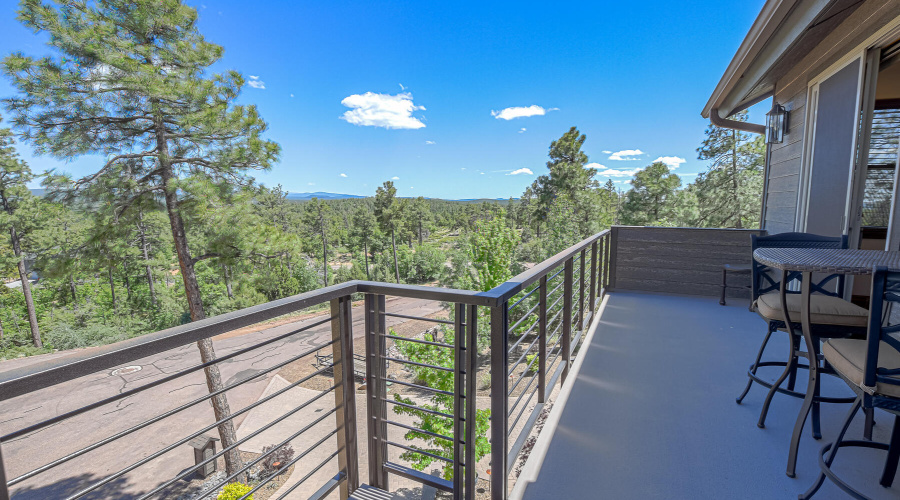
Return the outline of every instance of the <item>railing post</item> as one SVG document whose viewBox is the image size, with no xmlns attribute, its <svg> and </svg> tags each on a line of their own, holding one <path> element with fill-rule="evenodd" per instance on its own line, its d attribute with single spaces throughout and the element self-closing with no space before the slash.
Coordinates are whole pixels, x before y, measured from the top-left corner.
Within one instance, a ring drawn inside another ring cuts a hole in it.
<svg viewBox="0 0 900 500">
<path fill-rule="evenodd" d="M 506 302 L 491 308 L 491 459 L 491 500 L 507 500 L 507 463 L 508 437 L 507 433 L 508 423 L 508 380 L 507 376 L 508 364 L 508 338 L 507 334 L 508 322 L 508 312 L 507 303 Z"/>
<path fill-rule="evenodd" d="M 546 372 L 547 350 L 547 276 L 546 274 L 540 278 L 539 287 L 539 315 L 538 319 L 539 323 L 538 328 L 539 338 L 538 342 L 539 348 L 538 385 L 538 403 L 544 403 L 546 400 Z"/>
<path fill-rule="evenodd" d="M 466 330 L 469 324 L 465 315 L 466 311 L 464 304 L 457 303 L 454 307 L 455 311 L 454 320 L 454 400 L 453 413 L 454 417 L 453 440 L 453 500 L 462 500 L 464 477 L 462 464 L 465 463 L 467 471 L 471 464 L 464 460 L 464 422 L 465 418 L 464 405 L 467 401 L 465 393 L 465 377 L 469 375 L 466 370 L 469 351 L 466 341 Z"/>
<path fill-rule="evenodd" d="M 2 451 L 2 444 L 0 444 L 0 500 L 9 500 L 10 498 L 9 492 L 7 486 L 7 479 L 5 471 L 3 458 Z"/>
<path fill-rule="evenodd" d="M 348 479 L 340 484 L 340 499 L 347 499 L 359 486 L 356 405 L 353 353 L 352 316 L 352 303 L 350 295 L 331 300 L 332 329 L 333 369 L 335 380 L 335 402 L 337 410 L 335 413 L 337 425 L 337 446 L 340 451 L 338 455 L 338 468 L 346 472 Z"/>
<path fill-rule="evenodd" d="M 465 500 L 474 500 L 476 491 L 476 475 L 475 471 L 476 461 L 476 448 L 477 430 L 476 425 L 478 349 L 477 338 L 478 332 L 477 323 L 477 306 L 471 304 L 467 307 L 466 322 L 466 339 L 465 344 L 467 356 L 465 368 L 466 372 L 465 429 L 464 437 L 465 443 Z"/>
<path fill-rule="evenodd" d="M 574 262 L 574 258 L 570 258 L 565 262 L 564 275 L 564 288 L 562 322 L 562 334 L 560 359 L 563 365 L 561 379 L 564 383 L 567 377 L 569 369 L 571 353 L 571 335 L 573 304 L 572 303 Z"/>
<path fill-rule="evenodd" d="M 586 255 L 586 249 L 582 249 L 580 255 L 581 265 L 580 263 L 579 284 L 579 292 L 578 315 L 578 330 L 582 331 L 584 327 L 584 315 L 585 297 Z"/>
<path fill-rule="evenodd" d="M 388 489 L 388 477 L 384 465 L 387 459 L 386 428 L 386 394 L 384 358 L 386 342 L 385 307 L 385 295 L 366 294 L 365 300 L 366 314 L 365 318 L 366 338 L 367 427 L 368 431 L 369 471 L 369 481 L 372 486 L 386 490 Z"/>
<path fill-rule="evenodd" d="M 593 313 L 595 310 L 595 305 L 597 294 L 597 273 L 598 241 L 594 241 L 591 246 L 591 255 L 590 278 L 589 309 Z"/>
</svg>

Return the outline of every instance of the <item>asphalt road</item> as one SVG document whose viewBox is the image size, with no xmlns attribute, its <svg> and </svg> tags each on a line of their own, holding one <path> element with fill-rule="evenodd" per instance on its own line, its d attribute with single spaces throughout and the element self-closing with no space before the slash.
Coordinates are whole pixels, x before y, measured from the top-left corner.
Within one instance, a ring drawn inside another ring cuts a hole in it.
<svg viewBox="0 0 900 500">
<path fill-rule="evenodd" d="M 203 371 L 198 371 L 167 383 L 48 427 L 30 435 L 3 444 L 2 453 L 7 475 L 10 479 L 169 410 L 208 394 Z M 54 499 L 71 495 L 94 481 L 106 477 L 214 422 L 212 408 L 208 402 L 203 402 L 59 466 L 13 487 L 13 497 L 17 499 Z M 5 402 L 0 407 L 0 432 L 7 433 L 144 384 L 200 363 L 198 350 L 193 343 L 161 354 L 132 362 L 127 366 L 141 366 L 140 370 L 130 374 L 114 375 L 110 372 L 92 374 Z M 226 386 L 251 377 L 278 363 L 331 340 L 330 327 L 327 323 L 220 363 L 222 377 Z M 185 444 L 121 477 L 84 498 L 124 499 L 131 498 L 149 490 L 193 464 L 193 451 Z M 324 315 L 214 342 L 216 353 L 220 356 L 245 348 L 325 318 Z M 231 410 L 235 412 L 257 400 L 275 372 L 270 372 L 227 392 Z M 440 311 L 440 303 L 419 299 L 387 298 L 387 311 L 407 315 L 424 316 Z M 364 318 L 362 306 L 352 309 L 354 339 L 364 336 Z M 0 363 L 0 371 L 32 362 L 28 359 Z M 407 320 L 388 317 L 387 324 L 392 326 Z M 206 434 L 217 436 L 215 428 Z M 304 359 L 313 364 L 313 355 Z M 235 418 L 239 424 L 245 415 Z M 58 353 L 50 356 L 59 357 L 66 353 Z"/>
</svg>

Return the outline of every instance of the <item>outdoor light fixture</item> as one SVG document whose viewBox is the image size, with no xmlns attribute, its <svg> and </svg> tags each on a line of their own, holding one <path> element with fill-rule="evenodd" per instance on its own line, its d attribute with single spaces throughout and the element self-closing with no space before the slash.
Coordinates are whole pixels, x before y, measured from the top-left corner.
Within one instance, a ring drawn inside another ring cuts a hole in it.
<svg viewBox="0 0 900 500">
<path fill-rule="evenodd" d="M 766 114 L 767 120 L 766 126 L 767 134 L 767 143 L 772 144 L 783 142 L 785 130 L 787 129 L 788 113 L 784 106 L 774 103 L 772 109 Z"/>
</svg>

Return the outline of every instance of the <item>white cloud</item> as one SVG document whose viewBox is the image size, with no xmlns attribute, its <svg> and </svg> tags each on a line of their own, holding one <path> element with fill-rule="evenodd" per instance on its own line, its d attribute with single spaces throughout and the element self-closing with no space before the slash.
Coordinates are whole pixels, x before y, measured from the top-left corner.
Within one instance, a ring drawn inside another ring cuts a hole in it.
<svg viewBox="0 0 900 500">
<path fill-rule="evenodd" d="M 316 184 L 313 182 L 309 182 L 308 184 L 309 186 L 313 186 Z"/>
<path fill-rule="evenodd" d="M 342 100 L 341 104 L 351 109 L 343 114 L 341 118 L 349 123 L 360 126 L 372 126 L 390 129 L 415 129 L 424 128 L 425 124 L 419 119 L 411 115 L 414 111 L 425 110 L 425 106 L 418 106 L 413 103 L 413 99 L 411 93 L 401 93 L 396 95 L 378 94 L 371 92 L 351 95 Z"/>
<path fill-rule="evenodd" d="M 492 110 L 491 113 L 496 119 L 511 120 L 517 118 L 536 116 L 541 116 L 551 111 L 558 110 L 558 108 L 552 108 L 546 109 L 537 105 L 533 105 L 525 107 L 509 107 L 500 111 Z"/>
<path fill-rule="evenodd" d="M 637 160 L 636 156 L 644 155 L 645 153 L 638 149 L 632 150 L 625 150 L 619 151 L 612 153 L 609 157 L 610 160 Z"/>
<path fill-rule="evenodd" d="M 517 132 L 521 134 L 522 133 L 526 132 L 527 129 L 523 127 L 524 128 L 522 128 Z"/>
<path fill-rule="evenodd" d="M 506 175 L 521 175 L 519 174 L 533 175 L 533 172 L 528 168 L 520 168 L 509 173 Z"/>
<path fill-rule="evenodd" d="M 250 87 L 258 89 L 265 89 L 265 83 L 259 79 L 259 76 L 253 75 L 249 75 L 250 80 L 247 82 Z"/>
<path fill-rule="evenodd" d="M 601 152 L 604 154 L 611 154 L 612 152 L 613 151 L 605 150 Z"/>
<path fill-rule="evenodd" d="M 588 168 L 600 171 L 599 170 L 607 168 L 603 165 L 598 163 L 590 163 L 585 165 L 585 168 Z"/>
<path fill-rule="evenodd" d="M 340 173 L 340 177 L 345 178 L 349 177 L 346 175 L 348 174 L 343 173 Z"/>
<path fill-rule="evenodd" d="M 603 177 L 629 177 L 633 176 L 638 172 L 643 169 L 638 169 L 626 170 L 608 169 L 597 172 L 597 175 Z"/>
<path fill-rule="evenodd" d="M 436 144 L 435 141 L 426 140 L 425 143 L 427 145 L 434 145 Z"/>
<path fill-rule="evenodd" d="M 292 94 L 291 92 L 290 97 L 293 98 L 294 96 L 293 92 Z"/>
<path fill-rule="evenodd" d="M 485 173 L 484 172 L 480 172 L 480 175 L 485 175 Z"/>
<path fill-rule="evenodd" d="M 406 87 L 401 83 L 397 85 L 401 86 L 400 87 L 402 92 L 403 91 L 404 91 L 408 88 Z"/>
<path fill-rule="evenodd" d="M 654 162 L 660 162 L 664 163 L 672 170 L 677 169 L 680 165 L 686 161 L 684 158 L 673 156 L 661 156 L 654 160 Z"/>
<path fill-rule="evenodd" d="M 393 179 L 391 180 L 397 180 L 401 179 L 397 176 L 395 176 L 391 178 Z"/>
</svg>

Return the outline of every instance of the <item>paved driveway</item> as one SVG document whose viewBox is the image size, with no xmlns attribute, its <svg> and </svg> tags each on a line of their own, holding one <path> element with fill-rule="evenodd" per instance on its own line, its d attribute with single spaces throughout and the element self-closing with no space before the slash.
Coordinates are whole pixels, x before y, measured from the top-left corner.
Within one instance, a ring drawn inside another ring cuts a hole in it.
<svg viewBox="0 0 900 500">
<path fill-rule="evenodd" d="M 12 478 L 206 394 L 207 389 L 202 370 L 44 429 L 36 433 L 4 444 L 2 452 L 8 478 Z M 40 499 L 59 498 L 78 491 L 85 485 L 118 471 L 132 463 L 214 422 L 212 409 L 208 402 L 203 402 L 51 470 L 14 488 L 14 499 Z M 5 402 L 0 407 L 0 432 L 5 433 L 75 409 L 83 405 L 144 384 L 199 363 L 199 354 L 195 345 L 191 344 L 127 364 L 141 367 L 140 371 L 124 375 L 116 375 L 106 372 L 83 377 Z M 277 363 L 331 339 L 330 325 L 325 324 L 221 363 L 220 369 L 226 385 L 248 378 Z M 88 498 L 132 498 L 141 492 L 145 492 L 193 464 L 192 450 L 185 444 L 123 476 Z M 252 345 L 322 319 L 324 315 L 216 341 L 215 350 L 220 356 Z M 227 392 L 233 413 L 257 400 L 274 374 L 269 373 Z M 441 310 L 438 302 L 403 298 L 387 298 L 388 311 L 409 315 L 424 316 Z M 364 335 L 362 306 L 356 306 L 352 310 L 354 339 Z M 0 372 L 35 362 L 32 358 L 0 363 Z M 406 320 L 388 317 L 386 322 L 391 326 Z M 237 427 L 246 415 L 236 418 Z M 49 356 L 60 357 L 66 353 L 57 353 Z"/>
</svg>

